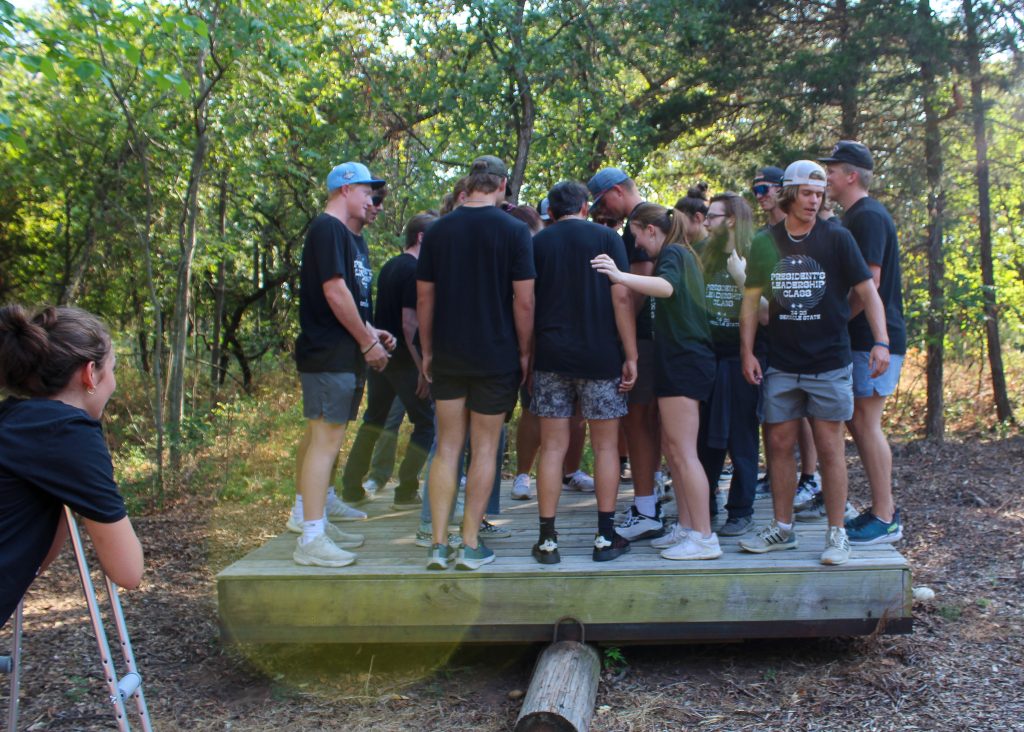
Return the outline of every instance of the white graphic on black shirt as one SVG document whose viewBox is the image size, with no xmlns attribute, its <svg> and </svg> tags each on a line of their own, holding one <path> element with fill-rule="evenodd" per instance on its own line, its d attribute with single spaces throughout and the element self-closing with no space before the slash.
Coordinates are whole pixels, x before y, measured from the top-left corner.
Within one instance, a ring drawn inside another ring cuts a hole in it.
<svg viewBox="0 0 1024 732">
<path fill-rule="evenodd" d="M 359 297 L 359 307 L 367 311 L 370 306 L 370 296 L 372 281 L 372 271 L 369 266 L 367 258 L 361 255 L 355 257 L 354 266 L 354 270 L 356 279 L 359 283 L 360 288 Z"/>
<path fill-rule="evenodd" d="M 771 274 L 771 284 L 772 296 L 782 312 L 777 315 L 779 320 L 801 321 L 820 320 L 822 314 L 810 312 L 823 300 L 826 289 L 826 275 L 816 260 L 806 255 L 790 255 L 780 260 L 775 266 Z"/>
<path fill-rule="evenodd" d="M 707 307 L 707 314 L 709 325 L 720 328 L 739 328 L 738 318 L 743 295 L 727 271 L 723 270 L 714 276 L 706 284 L 705 296 Z"/>
</svg>

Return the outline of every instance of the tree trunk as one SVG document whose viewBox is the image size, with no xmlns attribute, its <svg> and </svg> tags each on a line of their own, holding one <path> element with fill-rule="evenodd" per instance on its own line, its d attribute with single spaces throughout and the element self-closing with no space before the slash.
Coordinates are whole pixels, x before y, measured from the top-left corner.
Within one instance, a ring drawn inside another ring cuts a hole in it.
<svg viewBox="0 0 1024 732">
<path fill-rule="evenodd" d="M 838 17 L 840 43 L 838 49 L 838 53 L 844 64 L 842 78 L 838 84 L 840 100 L 841 118 L 841 127 L 840 134 L 842 139 L 857 140 L 859 125 L 858 90 L 857 86 L 859 81 L 860 73 L 859 63 L 855 61 L 856 57 L 856 50 L 851 54 L 847 40 L 852 34 L 847 0 L 838 0 L 836 4 L 836 13 Z"/>
<path fill-rule="evenodd" d="M 987 345 L 993 392 L 998 420 L 1014 422 L 1013 410 L 1008 397 L 1001 351 L 998 311 L 992 252 L 991 217 L 989 168 L 987 154 L 986 112 L 981 64 L 981 52 L 977 21 L 973 0 L 964 0 L 963 4 L 965 27 L 967 39 L 967 65 L 970 78 L 972 119 L 976 158 L 976 180 L 978 192 L 979 252 L 981 263 Z"/>
<path fill-rule="evenodd" d="M 226 286 L 226 254 L 222 252 L 218 265 L 215 287 L 215 298 L 213 324 L 210 380 L 215 394 L 223 382 L 223 375 L 221 371 L 221 330 L 224 314 Z M 220 183 L 220 196 L 218 209 L 219 231 L 222 243 L 226 236 L 227 184 L 227 174 L 225 170 Z"/>
<path fill-rule="evenodd" d="M 935 70 L 931 45 L 925 41 L 920 47 L 923 112 L 925 116 L 925 164 L 928 193 L 928 222 L 926 248 L 929 305 L 927 321 L 927 402 L 925 426 L 926 438 L 938 441 L 944 440 L 944 342 L 946 331 L 944 287 L 945 269 L 944 265 L 943 226 L 945 194 L 942 188 L 943 160 L 938 113 L 934 105 L 936 94 Z M 932 27 L 933 19 L 928 0 L 921 0 L 918 7 L 919 20 L 923 29 Z"/>
<path fill-rule="evenodd" d="M 514 24 L 512 29 L 513 60 L 509 70 L 515 86 L 514 102 L 517 106 L 515 117 L 517 145 L 516 155 L 508 183 L 506 197 L 513 203 L 518 203 L 519 192 L 523 183 L 534 129 L 536 112 L 530 80 L 525 68 L 525 60 L 523 44 L 525 0 L 518 0 Z"/>
</svg>

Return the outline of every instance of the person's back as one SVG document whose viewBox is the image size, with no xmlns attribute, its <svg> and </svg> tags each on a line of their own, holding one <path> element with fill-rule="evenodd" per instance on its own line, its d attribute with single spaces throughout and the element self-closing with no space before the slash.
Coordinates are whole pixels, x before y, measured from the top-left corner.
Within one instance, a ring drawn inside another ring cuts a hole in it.
<svg viewBox="0 0 1024 732">
<path fill-rule="evenodd" d="M 607 277 L 591 268 L 590 261 L 601 254 L 609 254 L 623 270 L 629 267 L 622 238 L 609 228 L 582 219 L 566 218 L 555 223 L 534 237 L 534 258 L 536 265 L 535 369 L 570 374 L 578 378 L 599 379 L 616 378 L 621 372 L 622 356 L 612 303 L 611 287 Z"/>
<path fill-rule="evenodd" d="M 501 374 L 516 370 L 519 354 L 513 315 L 513 281 L 533 279 L 532 244 L 528 227 L 494 206 L 475 207 L 463 206 L 437 221 L 425 234 L 420 257 L 418 279 L 433 282 L 435 289 L 433 332 L 433 369 L 435 373 L 470 376 Z"/>
</svg>

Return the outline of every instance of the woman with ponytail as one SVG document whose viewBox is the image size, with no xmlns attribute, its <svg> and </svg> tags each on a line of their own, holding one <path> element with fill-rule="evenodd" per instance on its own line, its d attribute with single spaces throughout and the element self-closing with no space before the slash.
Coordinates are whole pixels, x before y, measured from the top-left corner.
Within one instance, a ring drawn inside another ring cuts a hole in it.
<svg viewBox="0 0 1024 732">
<path fill-rule="evenodd" d="M 32 315 L 17 304 L 0 308 L 0 390 L 11 396 L 0 403 L 0 625 L 6 623 L 34 578 L 56 557 L 68 534 L 62 511 L 66 504 L 79 514 L 91 538 L 103 570 L 117 584 L 132 589 L 140 584 L 144 557 L 114 480 L 112 463 L 99 420 L 115 386 L 115 356 L 108 331 L 94 315 L 72 307 L 48 307 Z"/>
<path fill-rule="evenodd" d="M 679 521 L 666 536 L 653 540 L 651 545 L 663 549 L 662 558 L 681 560 L 714 559 L 722 555 L 718 539 L 711 530 L 708 500 L 709 484 L 697 454 L 700 402 L 709 398 L 715 377 L 715 358 L 704 306 L 704 285 L 700 260 L 687 242 L 688 220 L 681 212 L 644 202 L 633 212 L 629 224 L 637 244 L 656 262 L 653 277 L 621 272 L 610 257 L 601 255 L 592 260 L 592 266 L 607 275 L 611 281 L 656 299 L 654 326 L 656 390 L 662 430 L 662 445 L 672 471 L 674 488 L 679 512 Z"/>
</svg>

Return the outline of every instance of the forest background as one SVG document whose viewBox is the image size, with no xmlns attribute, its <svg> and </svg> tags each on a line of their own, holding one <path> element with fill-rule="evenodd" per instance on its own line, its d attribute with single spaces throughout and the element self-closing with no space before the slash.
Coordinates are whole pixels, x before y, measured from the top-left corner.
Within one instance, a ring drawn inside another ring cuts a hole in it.
<svg viewBox="0 0 1024 732">
<path fill-rule="evenodd" d="M 648 199 L 669 205 L 695 181 L 747 193 L 756 167 L 826 154 L 837 139 L 861 139 L 876 155 L 874 194 L 890 209 L 898 225 L 911 350 L 901 392 L 889 414 L 904 435 L 940 440 L 949 432 L 1012 428 L 1024 397 L 1021 351 L 1024 346 L 1024 253 L 1020 248 L 1024 193 L 1023 2 L 908 0 L 718 0 L 378 1 L 54 2 L 29 8 L 0 2 L 0 302 L 75 304 L 109 321 L 120 353 L 122 386 L 106 420 L 128 490 L 157 499 L 179 486 L 190 457 L 247 409 L 255 420 L 274 399 L 267 393 L 295 380 L 289 354 L 297 332 L 297 286 L 304 231 L 323 206 L 325 174 L 339 161 L 360 160 L 389 182 L 391 193 L 368 237 L 375 269 L 400 250 L 404 221 L 438 202 L 477 154 L 495 153 L 511 163 L 510 199 L 534 205 L 559 179 L 585 179 L 605 164 L 621 166 L 636 178 Z"/>
</svg>

